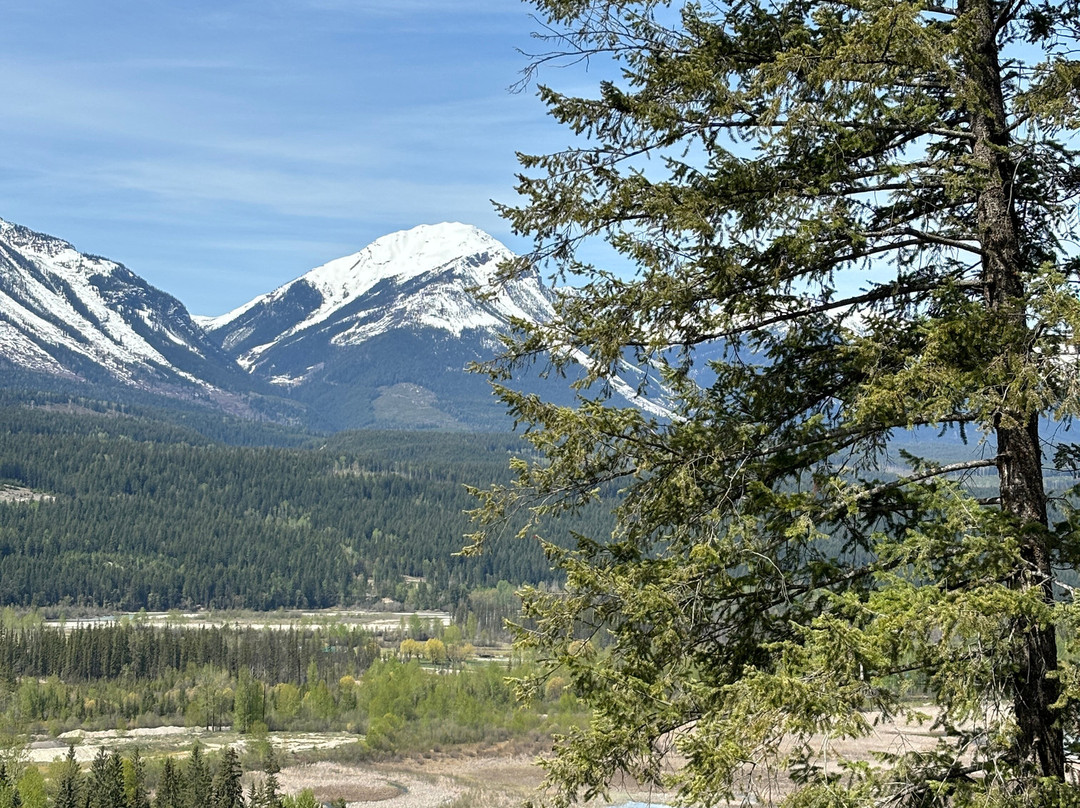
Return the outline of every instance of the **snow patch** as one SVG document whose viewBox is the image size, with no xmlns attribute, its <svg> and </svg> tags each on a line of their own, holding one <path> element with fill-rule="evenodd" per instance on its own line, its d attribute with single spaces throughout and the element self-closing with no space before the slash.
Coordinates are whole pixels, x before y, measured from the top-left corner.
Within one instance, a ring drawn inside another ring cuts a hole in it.
<svg viewBox="0 0 1080 808">
<path fill-rule="evenodd" d="M 665 419 L 674 419 L 674 413 L 667 407 L 655 401 L 642 396 L 629 383 L 617 376 L 604 378 L 611 384 L 613 389 L 634 406 L 654 416 Z M 582 349 L 572 349 L 571 355 L 583 368 L 590 369 L 594 363 Z"/>
<path fill-rule="evenodd" d="M 383 281 L 400 285 L 426 274 L 453 271 L 458 275 L 461 286 L 487 283 L 499 262 L 512 257 L 512 253 L 502 244 L 476 227 L 459 223 L 442 223 L 434 225 L 422 225 L 379 238 L 359 252 L 331 261 L 276 289 L 218 317 L 200 318 L 199 322 L 209 331 L 221 330 L 261 303 L 271 306 L 284 298 L 297 283 L 307 282 L 321 297 L 321 303 L 280 335 L 282 340 L 331 318 L 343 307 L 362 297 Z M 448 329 L 457 333 L 470 325 L 456 325 L 447 319 Z M 251 349 L 249 353 L 261 353 L 261 349 Z"/>
<path fill-rule="evenodd" d="M 173 329 L 180 323 L 172 318 L 183 311 L 182 306 L 148 285 L 118 263 L 101 258 L 83 255 L 68 243 L 0 220 L 0 265 L 4 272 L 0 293 L 0 341 L 6 358 L 23 368 L 76 376 L 50 349 L 54 348 L 83 357 L 99 366 L 119 381 L 131 384 L 139 377 L 181 379 L 205 390 L 216 389 L 189 372 L 174 366 L 141 332 L 160 335 L 162 347 L 167 343 L 188 349 L 194 358 L 204 356 L 201 348 Z M 155 311 L 154 304 L 160 298 L 164 310 Z"/>
</svg>

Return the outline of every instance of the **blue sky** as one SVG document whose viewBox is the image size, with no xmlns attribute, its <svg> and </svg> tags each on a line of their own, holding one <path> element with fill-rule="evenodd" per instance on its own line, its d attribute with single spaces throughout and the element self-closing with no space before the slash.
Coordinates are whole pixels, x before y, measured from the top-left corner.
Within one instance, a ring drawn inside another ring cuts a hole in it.
<svg viewBox="0 0 1080 808">
<path fill-rule="evenodd" d="M 527 59 L 515 50 L 532 48 L 530 7 L 515 0 L 293 0 L 149 2 L 145 0 L 36 0 L 0 5 L 0 217 L 66 239 L 81 250 L 120 261 L 200 314 L 220 314 L 332 258 L 356 251 L 380 235 L 419 224 L 455 219 L 478 225 L 517 250 L 526 246 L 512 237 L 487 200 L 513 201 L 515 151 L 546 151 L 564 144 L 566 136 L 549 120 L 532 90 L 516 95 L 508 91 Z"/>
</svg>

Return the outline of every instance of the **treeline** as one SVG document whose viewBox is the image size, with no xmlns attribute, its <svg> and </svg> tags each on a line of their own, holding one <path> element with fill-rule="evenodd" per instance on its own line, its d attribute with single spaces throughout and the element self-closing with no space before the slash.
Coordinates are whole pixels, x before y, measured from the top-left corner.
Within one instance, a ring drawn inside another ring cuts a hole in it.
<svg viewBox="0 0 1080 808">
<path fill-rule="evenodd" d="M 507 478 L 507 462 L 517 441 L 506 435 L 461 436 L 436 433 L 357 433 L 320 439 L 310 448 L 234 447 L 212 442 L 188 430 L 122 414 L 79 414 L 22 407 L 0 408 L 0 483 L 28 488 L 46 497 L 35 502 L 0 502 L 0 604 L 29 607 L 62 604 L 134 610 L 204 607 L 223 608 L 319 608 L 391 599 L 413 608 L 455 607 L 476 587 L 551 581 L 552 573 L 535 541 L 493 541 L 486 553 L 473 559 L 456 556 L 471 526 L 464 511 L 476 505 L 464 488 Z M 609 528 L 609 517 L 598 507 L 565 527 L 593 534 Z"/>
<path fill-rule="evenodd" d="M 341 625 L 307 628 L 260 629 L 223 626 L 188 628 L 152 626 L 128 622 L 102 625 L 63 627 L 40 624 L 0 625 L 0 709 L 22 727 L 53 733 L 74 728 L 184 724 L 214 729 L 234 724 L 243 732 L 255 726 L 326 728 L 339 715 L 356 709 L 356 701 L 348 691 L 379 657 L 380 649 L 374 637 L 363 629 Z"/>
<path fill-rule="evenodd" d="M 145 681 L 204 666 L 220 668 L 234 677 L 243 675 L 274 684 L 282 682 L 304 684 L 313 665 L 324 679 L 361 674 L 379 657 L 379 646 L 372 634 L 363 628 L 340 625 L 306 628 L 257 629 L 252 627 L 212 626 L 190 628 L 144 625 L 131 620 L 112 624 L 61 626 L 42 625 L 0 626 L 0 680 L 11 682 L 22 676 L 39 679 L 56 676 L 67 682 L 87 682 L 102 679 Z"/>
<path fill-rule="evenodd" d="M 39 772 L 30 766 L 10 773 L 5 765 L 0 765 L 0 808 L 321 808 L 312 792 L 308 789 L 295 796 L 282 793 L 277 779 L 278 765 L 272 756 L 268 759 L 261 778 L 252 781 L 246 795 L 241 780 L 244 773 L 239 756 L 233 747 L 226 747 L 212 762 L 197 743 L 184 763 L 166 757 L 155 774 L 148 777 L 148 766 L 137 748 L 124 758 L 119 752 L 100 749 L 87 772 L 83 772 L 71 747 L 65 760 L 59 764 L 53 788 L 48 791 Z M 344 808 L 344 799 L 330 802 L 331 808 Z"/>
<path fill-rule="evenodd" d="M 221 754 L 216 766 L 212 768 L 205 757 L 200 746 L 196 745 L 185 763 L 178 764 L 167 758 L 163 766 L 156 792 L 152 800 L 146 776 L 146 765 L 137 749 L 126 760 L 117 752 L 108 753 L 103 747 L 91 764 L 89 772 L 84 775 L 71 749 L 62 767 L 57 784 L 53 808 L 152 808 L 256 808 L 287 808 L 298 804 L 294 799 L 280 795 L 273 768 L 256 789 L 253 784 L 250 800 L 245 802 L 241 780 L 243 773 L 238 755 L 232 747 L 227 747 Z"/>
<path fill-rule="evenodd" d="M 409 622 L 400 644 L 393 642 L 386 658 L 373 636 L 363 629 L 341 625 L 284 628 L 151 626 L 134 622 L 65 628 L 25 620 L 0 624 L 0 712 L 21 731 L 54 735 L 68 730 L 181 725 L 219 729 L 228 725 L 241 732 L 276 730 L 344 730 L 366 733 L 371 750 L 394 750 L 402 740 L 449 743 L 486 739 L 510 727 L 515 704 L 504 666 L 468 661 L 474 651 L 459 627 Z"/>
<path fill-rule="evenodd" d="M 356 733 L 365 753 L 396 753 L 464 743 L 500 742 L 532 732 L 547 733 L 581 717 L 582 710 L 561 679 L 554 680 L 541 701 L 526 708 L 516 703 L 506 663 L 478 662 L 454 668 L 447 663 L 435 669 L 416 658 L 406 661 L 395 656 L 376 661 L 361 676 L 326 677 L 313 663 L 300 683 L 282 682 L 275 684 L 209 666 L 168 673 L 157 679 L 139 681 L 101 680 L 80 683 L 25 677 L 0 685 L 0 703 L 7 727 L 16 727 L 21 732 L 56 736 L 65 732 L 169 726 L 197 727 L 212 731 L 228 728 L 259 738 L 267 731 L 325 732 L 335 731 Z"/>
</svg>

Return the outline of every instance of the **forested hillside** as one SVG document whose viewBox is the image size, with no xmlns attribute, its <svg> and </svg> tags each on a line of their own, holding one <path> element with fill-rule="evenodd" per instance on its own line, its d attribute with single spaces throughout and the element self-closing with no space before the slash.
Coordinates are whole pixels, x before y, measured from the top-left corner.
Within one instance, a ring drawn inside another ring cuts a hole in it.
<svg viewBox="0 0 1080 808">
<path fill-rule="evenodd" d="M 507 475 L 507 461 L 517 444 L 513 435 L 367 432 L 312 439 L 309 448 L 237 447 L 222 445 L 187 427 L 129 415 L 92 413 L 83 408 L 0 406 L 0 485 L 33 491 L 37 498 L 20 502 L 11 495 L 0 500 L 0 604 L 26 606 L 64 605 L 156 610 L 177 607 L 325 607 L 392 598 L 413 607 L 456 606 L 476 587 L 550 580 L 549 566 L 534 542 L 496 541 L 481 558 L 456 558 L 470 524 L 463 511 L 475 505 L 463 486 L 488 484 Z M 602 530 L 603 517 L 598 509 L 577 527 Z"/>
</svg>

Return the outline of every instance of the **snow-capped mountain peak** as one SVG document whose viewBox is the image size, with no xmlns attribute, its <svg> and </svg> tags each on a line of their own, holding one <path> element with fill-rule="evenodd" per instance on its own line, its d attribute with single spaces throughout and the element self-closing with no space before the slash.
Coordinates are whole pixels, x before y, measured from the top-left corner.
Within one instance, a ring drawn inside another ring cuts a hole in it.
<svg viewBox="0 0 1080 808">
<path fill-rule="evenodd" d="M 488 234 L 460 222 L 425 225 L 384 236 L 357 252 L 329 262 L 221 317 L 194 319 L 177 299 L 149 285 L 121 264 L 81 253 L 67 242 L 0 220 L 0 377 L 17 378 L 29 371 L 62 387 L 89 381 L 104 389 L 131 388 L 157 396 L 195 400 L 241 413 L 298 419 L 323 430 L 369 426 L 503 429 L 506 414 L 482 375 L 464 372 L 468 364 L 492 359 L 500 349 L 498 338 L 514 320 L 545 322 L 553 318 L 556 293 L 543 285 L 537 272 L 491 286 L 497 267 L 513 253 Z M 572 404 L 575 396 L 568 386 L 539 374 L 513 383 Z M 634 368 L 627 366 L 628 383 L 614 382 L 615 390 L 635 402 Z M 636 403 L 652 413 L 649 401 Z"/>
<path fill-rule="evenodd" d="M 551 315 L 550 298 L 537 279 L 509 283 L 491 300 L 478 300 L 472 289 L 489 283 L 498 264 L 513 256 L 505 246 L 478 228 L 456 222 L 420 226 L 383 236 L 356 253 L 325 263 L 295 280 L 220 317 L 201 319 L 202 324 L 249 371 L 268 364 L 281 365 L 273 357 L 285 346 L 315 333 L 338 348 L 358 344 L 389 331 L 405 328 L 433 328 L 458 336 L 465 330 L 479 329 L 492 334 L 505 328 L 510 317 L 545 318 Z M 278 383 L 293 384 L 296 370 L 272 375 Z"/>
<path fill-rule="evenodd" d="M 271 304 L 287 298 L 298 283 L 317 291 L 322 303 L 302 321 L 294 325 L 294 330 L 300 330 L 325 319 L 336 310 L 366 293 L 382 281 L 403 282 L 440 268 L 453 261 L 472 256 L 477 256 L 476 266 L 487 268 L 487 272 L 475 273 L 472 280 L 477 286 L 490 280 L 490 272 L 500 261 L 513 256 L 508 249 L 488 234 L 473 226 L 459 223 L 442 223 L 433 225 L 423 225 L 383 236 L 356 253 L 332 260 L 267 294 L 262 295 L 223 315 L 197 318 L 208 331 L 217 331 L 260 304 Z"/>
<path fill-rule="evenodd" d="M 34 231 L 23 226 L 0 219 L 0 248 L 5 250 L 9 258 L 16 253 L 23 258 L 49 267 L 63 275 L 67 280 L 88 279 L 94 276 L 110 276 L 117 274 L 135 276 L 122 265 L 107 259 L 81 253 L 67 241 Z"/>
<path fill-rule="evenodd" d="M 466 256 L 496 253 L 499 258 L 511 255 L 505 247 L 489 235 L 475 227 L 458 223 L 442 223 L 433 225 L 422 225 L 381 237 L 357 253 L 330 262 L 310 271 L 304 277 L 328 296 L 341 300 L 351 298 L 363 293 L 380 280 L 390 279 L 407 280 Z"/>
</svg>

